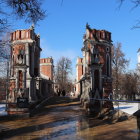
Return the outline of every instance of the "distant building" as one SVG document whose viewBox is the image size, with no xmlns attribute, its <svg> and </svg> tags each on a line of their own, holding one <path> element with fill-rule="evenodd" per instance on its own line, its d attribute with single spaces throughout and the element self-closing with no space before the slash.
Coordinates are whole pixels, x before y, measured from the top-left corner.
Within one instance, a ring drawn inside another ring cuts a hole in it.
<svg viewBox="0 0 140 140">
<path fill-rule="evenodd" d="M 48 76 L 49 79 L 53 81 L 53 75 L 54 69 L 53 60 L 50 56 L 50 58 L 41 58 L 40 61 L 40 70 L 41 74 Z"/>
<path fill-rule="evenodd" d="M 83 45 L 82 50 L 83 54 L 83 58 L 79 58 L 77 59 L 77 63 L 76 92 L 81 95 L 81 101 L 87 104 L 88 108 L 92 110 L 96 109 L 95 110 L 101 106 L 101 101 L 98 106 L 96 102 L 96 105 L 94 100 L 91 101 L 91 98 L 109 98 L 109 96 L 112 92 L 112 80 L 111 61 L 111 48 L 112 46 L 111 33 L 105 30 L 101 30 L 91 29 L 87 23 L 86 28 L 86 32 L 83 38 Z M 90 107 L 92 105 L 95 107 Z"/>
<path fill-rule="evenodd" d="M 82 91 L 82 84 L 81 86 L 79 80 L 82 78 L 83 74 L 83 58 L 77 58 L 76 71 L 76 89 L 75 93 L 76 91 L 76 96 L 77 96 L 83 93 L 81 93 Z"/>
<path fill-rule="evenodd" d="M 52 93 L 53 92 L 52 87 L 52 80 L 51 82 L 53 76 L 49 77 L 46 76 L 45 72 L 43 76 L 40 72 L 40 54 L 41 50 L 40 45 L 40 36 L 36 34 L 35 34 L 33 25 L 30 29 L 22 30 L 16 30 L 15 32 L 11 33 L 11 48 L 10 77 L 10 85 L 9 89 L 8 102 L 10 103 L 8 109 L 9 112 L 13 113 L 17 111 L 26 111 L 29 109 L 27 108 L 24 109 L 24 104 L 22 108 L 23 109 L 19 109 L 17 105 L 11 103 L 17 103 L 17 99 L 22 98 L 27 99 L 30 105 L 44 99 L 45 98 L 49 97 Z"/>
<path fill-rule="evenodd" d="M 42 94 L 46 95 L 44 94 L 48 93 L 48 96 L 51 96 L 53 92 L 54 94 L 54 80 L 53 82 L 54 78 L 53 79 L 54 75 L 54 71 L 53 58 L 41 58 L 40 61 L 40 77 L 43 79 L 47 79 L 47 83 L 49 84 L 46 84 L 46 82 L 43 84 L 42 85 L 43 87 L 42 88 L 42 92 L 41 90 Z M 44 84 L 46 85 L 44 86 L 43 86 Z"/>
</svg>

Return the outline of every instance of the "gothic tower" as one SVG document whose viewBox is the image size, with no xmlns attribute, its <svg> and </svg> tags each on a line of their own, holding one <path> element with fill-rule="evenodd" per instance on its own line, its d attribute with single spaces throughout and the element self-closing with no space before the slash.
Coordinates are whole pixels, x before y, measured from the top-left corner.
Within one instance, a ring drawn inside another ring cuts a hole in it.
<svg viewBox="0 0 140 140">
<path fill-rule="evenodd" d="M 83 74 L 83 58 L 79 58 L 78 56 L 77 60 L 76 69 L 76 96 L 81 95 L 79 94 L 83 94 L 81 93 L 82 89 L 81 90 L 82 86 L 80 86 L 80 82 L 79 81 L 81 77 Z"/>
<path fill-rule="evenodd" d="M 40 71 L 43 75 L 48 76 L 49 79 L 53 81 L 53 71 L 54 65 L 53 64 L 53 60 L 50 56 L 50 58 L 41 58 L 40 61 Z"/>
<path fill-rule="evenodd" d="M 88 104 L 91 104 L 95 106 L 90 108 L 93 109 L 100 111 L 99 110 L 100 106 L 101 108 L 101 102 L 98 103 L 96 100 L 97 105 L 96 103 L 95 105 L 95 100 L 92 100 L 92 103 L 90 99 L 95 99 L 108 98 L 109 94 L 112 94 L 112 82 L 111 63 L 111 48 L 112 46 L 111 33 L 105 30 L 101 30 L 91 29 L 89 25 L 87 23 L 86 28 L 86 32 L 83 38 L 83 45 L 82 49 L 83 55 L 83 75 L 79 81 L 82 87 L 82 91 L 81 100 L 88 102 Z"/>
<path fill-rule="evenodd" d="M 15 32 L 11 33 L 11 60 L 10 65 L 11 63 L 10 76 L 10 84 L 8 100 L 9 103 L 15 103 L 17 102 L 17 98 L 21 97 L 22 98 L 27 98 L 29 102 L 33 102 L 37 100 L 36 89 L 37 80 L 36 79 L 39 75 L 40 74 L 40 70 L 39 61 L 41 48 L 40 47 L 40 36 L 35 34 L 34 32 L 34 28 L 33 25 L 30 29 L 22 30 L 16 30 Z"/>
</svg>

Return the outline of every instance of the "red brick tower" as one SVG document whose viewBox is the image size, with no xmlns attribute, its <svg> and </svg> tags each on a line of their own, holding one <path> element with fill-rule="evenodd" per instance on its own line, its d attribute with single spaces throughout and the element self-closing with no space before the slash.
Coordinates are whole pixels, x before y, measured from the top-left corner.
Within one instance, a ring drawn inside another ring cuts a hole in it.
<svg viewBox="0 0 140 140">
<path fill-rule="evenodd" d="M 78 82 L 83 74 L 83 58 L 77 58 L 76 71 L 76 96 L 77 96 L 82 93 L 81 92 L 82 89 L 79 89 L 83 87 L 80 86 L 80 82 Z"/>
<path fill-rule="evenodd" d="M 20 109 L 16 107 L 19 106 L 11 103 L 17 103 L 17 99 L 21 98 L 24 99 L 26 98 L 30 103 L 33 102 L 37 101 L 38 99 L 36 92 L 36 86 L 37 82 L 36 78 L 40 75 L 40 71 L 39 62 L 41 48 L 40 47 L 40 36 L 35 34 L 34 32 L 34 28 L 33 25 L 30 29 L 22 30 L 17 30 L 12 33 L 11 34 L 11 52 L 10 71 L 10 83 L 8 99 L 9 105 L 8 111 L 11 112 L 24 110 L 24 107 L 27 107 L 27 105 L 21 107 L 23 108 Z"/>
<path fill-rule="evenodd" d="M 53 59 L 51 58 L 44 58 L 40 59 L 40 72 L 44 75 L 49 77 L 49 79 L 53 81 L 53 67 L 54 69 L 53 63 Z"/>
<path fill-rule="evenodd" d="M 101 30 L 91 29 L 87 23 L 86 28 L 86 33 L 83 38 L 83 46 L 82 50 L 83 54 L 83 68 L 81 73 L 83 73 L 83 76 L 80 78 L 79 83 L 80 81 L 80 86 L 82 90 L 81 100 L 82 100 L 88 104 L 90 104 L 95 107 L 90 107 L 91 110 L 94 109 L 98 112 L 102 105 L 101 106 L 101 102 L 96 102 L 95 104 L 95 100 L 89 100 L 92 98 L 96 99 L 97 98 L 107 98 L 112 91 L 112 82 L 111 63 L 111 48 L 112 46 L 111 33 L 105 30 Z"/>
</svg>

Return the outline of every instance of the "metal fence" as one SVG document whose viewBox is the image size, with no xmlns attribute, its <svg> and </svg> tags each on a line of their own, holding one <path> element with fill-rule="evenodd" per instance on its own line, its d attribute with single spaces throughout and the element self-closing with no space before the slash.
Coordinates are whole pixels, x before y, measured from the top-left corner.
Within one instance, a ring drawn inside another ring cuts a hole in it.
<svg viewBox="0 0 140 140">
<path fill-rule="evenodd" d="M 126 100 L 116 100 L 110 99 L 106 99 L 102 98 L 104 99 L 91 98 L 89 99 L 91 100 L 95 100 L 104 101 L 108 101 L 117 102 L 121 102 L 134 103 L 140 103 L 140 101 L 136 101 Z"/>
</svg>

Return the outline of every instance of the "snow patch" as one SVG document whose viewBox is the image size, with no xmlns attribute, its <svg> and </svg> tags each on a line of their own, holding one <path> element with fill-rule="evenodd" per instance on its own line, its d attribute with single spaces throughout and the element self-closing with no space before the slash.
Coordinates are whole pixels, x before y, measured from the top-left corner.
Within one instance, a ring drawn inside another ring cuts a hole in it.
<svg viewBox="0 0 140 140">
<path fill-rule="evenodd" d="M 0 116 L 7 115 L 6 108 L 6 104 L 0 104 Z"/>
<path fill-rule="evenodd" d="M 114 109 L 116 110 L 120 110 L 131 115 L 133 115 L 133 113 L 135 113 L 139 108 L 140 110 L 139 106 L 140 108 L 140 103 L 126 103 L 122 104 L 124 103 L 119 103 L 119 107 L 118 105 L 114 105 Z"/>
</svg>

